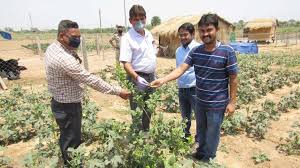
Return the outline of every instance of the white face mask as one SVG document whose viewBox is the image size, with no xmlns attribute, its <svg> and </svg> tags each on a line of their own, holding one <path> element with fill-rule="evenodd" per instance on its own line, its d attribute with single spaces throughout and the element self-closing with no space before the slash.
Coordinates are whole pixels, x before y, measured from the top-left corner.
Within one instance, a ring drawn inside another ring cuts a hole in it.
<svg viewBox="0 0 300 168">
<path fill-rule="evenodd" d="M 143 30 L 145 28 L 145 24 L 144 23 L 143 24 L 141 20 L 139 21 L 134 25 L 134 29 L 138 31 Z"/>
</svg>

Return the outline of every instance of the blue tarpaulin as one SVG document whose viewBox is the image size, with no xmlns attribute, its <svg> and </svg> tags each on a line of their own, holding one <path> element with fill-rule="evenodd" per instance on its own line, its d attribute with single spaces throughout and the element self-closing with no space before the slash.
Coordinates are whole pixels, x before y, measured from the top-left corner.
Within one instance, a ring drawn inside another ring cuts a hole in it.
<svg viewBox="0 0 300 168">
<path fill-rule="evenodd" d="M 10 40 L 12 39 L 12 37 L 10 33 L 2 31 L 0 31 L 0 35 L 5 39 Z"/>
<path fill-rule="evenodd" d="M 240 42 L 234 42 L 236 43 L 231 43 L 229 44 L 234 50 L 240 52 L 238 53 L 247 54 L 258 54 L 258 47 L 256 43 L 252 43 Z"/>
</svg>

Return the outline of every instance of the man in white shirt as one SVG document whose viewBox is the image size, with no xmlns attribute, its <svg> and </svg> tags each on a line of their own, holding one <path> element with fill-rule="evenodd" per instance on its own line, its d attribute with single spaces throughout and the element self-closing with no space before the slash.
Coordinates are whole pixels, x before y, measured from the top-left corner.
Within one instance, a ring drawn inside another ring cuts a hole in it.
<svg viewBox="0 0 300 168">
<path fill-rule="evenodd" d="M 146 92 L 145 100 L 147 100 L 150 94 L 155 90 L 147 86 L 155 79 L 156 57 L 156 48 L 154 43 L 154 39 L 149 31 L 145 29 L 146 17 L 146 13 L 143 7 L 139 5 L 133 5 L 129 12 L 130 19 L 129 20 L 133 27 L 123 36 L 121 40 L 120 57 L 120 62 L 124 63 L 124 68 L 128 75 L 129 80 L 133 82 L 136 87 L 141 91 Z M 147 108 L 143 111 L 142 122 L 140 126 L 143 131 L 148 131 L 149 129 L 151 114 Z M 130 102 L 130 106 L 133 111 L 137 108 L 137 104 L 134 102 L 131 96 Z"/>
</svg>

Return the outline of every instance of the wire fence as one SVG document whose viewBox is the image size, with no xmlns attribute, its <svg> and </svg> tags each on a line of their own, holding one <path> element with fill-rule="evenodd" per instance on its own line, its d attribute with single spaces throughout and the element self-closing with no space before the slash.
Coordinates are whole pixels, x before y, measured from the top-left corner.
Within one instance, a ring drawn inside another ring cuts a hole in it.
<svg viewBox="0 0 300 168">
<path fill-rule="evenodd" d="M 12 59 L 5 60 L 1 57 L 11 52 L 15 52 L 24 53 L 28 49 L 33 52 L 33 56 L 39 56 L 42 61 L 44 54 L 48 46 L 56 39 L 40 40 L 40 36 L 36 35 L 37 36 L 26 36 L 26 43 L 22 43 L 18 40 L 6 41 L 8 40 L 0 40 L 1 44 L 7 43 L 17 43 L 11 47 L 7 47 L 4 45 L 0 45 L 0 76 L 10 79 L 18 79 L 21 71 L 24 70 L 24 67 L 18 65 L 18 60 Z M 107 59 L 107 55 L 108 49 L 111 49 L 112 47 L 109 42 L 109 37 L 111 34 L 104 39 L 102 34 L 96 34 L 88 35 L 82 35 L 82 42 L 80 47 L 78 51 L 79 56 L 83 58 L 85 68 L 89 70 L 91 65 L 96 64 L 100 64 Z M 300 42 L 300 32 L 292 32 L 288 33 L 278 33 L 274 34 L 268 33 L 260 33 L 252 34 L 240 33 L 235 35 L 235 41 L 250 42 L 256 42 L 266 44 L 271 44 L 277 46 L 287 46 L 298 45 Z M 97 62 L 94 61 L 97 60 Z"/>
<path fill-rule="evenodd" d="M 26 38 L 25 42 L 21 40 L 0 40 L 0 76 L 3 78 L 7 78 L 11 80 L 18 79 L 20 78 L 20 72 L 25 68 L 18 66 L 18 60 L 16 60 L 17 56 L 11 57 L 15 59 L 5 56 L 7 55 L 12 55 L 15 53 L 21 54 L 27 52 L 32 52 L 32 58 L 36 58 L 38 57 L 43 61 L 45 51 L 50 44 L 56 40 L 54 39 L 40 40 L 40 36 L 34 36 Z M 107 54 L 108 52 L 112 53 L 112 47 L 109 42 L 110 37 L 106 35 L 105 39 L 102 34 L 86 35 L 83 34 L 81 40 L 81 44 L 78 50 L 78 54 L 82 59 L 85 67 L 88 71 L 91 65 L 96 64 L 101 65 L 101 61 L 102 62 L 108 59 Z"/>
<path fill-rule="evenodd" d="M 273 44 L 276 46 L 285 46 L 298 45 L 300 42 L 300 32 L 289 32 L 287 33 L 240 33 L 236 34 L 236 41 L 247 42 L 256 42 L 262 44 Z"/>
</svg>

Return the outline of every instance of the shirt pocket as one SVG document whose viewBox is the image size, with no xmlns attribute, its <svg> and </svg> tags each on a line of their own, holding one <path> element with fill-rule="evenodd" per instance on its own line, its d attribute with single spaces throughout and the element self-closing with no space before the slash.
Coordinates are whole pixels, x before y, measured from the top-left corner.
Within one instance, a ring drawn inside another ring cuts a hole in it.
<svg viewBox="0 0 300 168">
<path fill-rule="evenodd" d="M 141 46 L 137 44 L 133 44 L 131 47 L 133 55 L 136 55 L 134 56 L 138 55 L 142 53 L 142 47 Z"/>
</svg>

